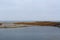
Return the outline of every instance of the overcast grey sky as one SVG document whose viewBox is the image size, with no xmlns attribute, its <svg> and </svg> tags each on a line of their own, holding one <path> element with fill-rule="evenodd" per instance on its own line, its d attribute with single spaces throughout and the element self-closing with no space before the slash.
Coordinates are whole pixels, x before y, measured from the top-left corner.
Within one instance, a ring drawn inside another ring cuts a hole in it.
<svg viewBox="0 0 60 40">
<path fill-rule="evenodd" d="M 42 20 L 40 21 L 45 20 L 49 20 L 47 21 L 53 20 L 51 21 L 56 20 L 60 20 L 60 0 L 0 0 L 0 20 L 24 20 L 22 21 L 27 20 L 40 20 L 38 21 Z"/>
</svg>

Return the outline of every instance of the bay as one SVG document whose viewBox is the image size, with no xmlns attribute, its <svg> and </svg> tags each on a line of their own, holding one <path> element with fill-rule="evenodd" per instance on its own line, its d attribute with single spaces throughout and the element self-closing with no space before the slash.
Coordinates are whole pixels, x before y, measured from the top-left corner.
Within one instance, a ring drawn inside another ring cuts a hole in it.
<svg viewBox="0 0 60 40">
<path fill-rule="evenodd" d="M 44 26 L 32 26 L 34 27 L 30 27 L 18 28 L 0 28 L 0 40 L 60 40 L 60 28 L 56 27 Z"/>
</svg>

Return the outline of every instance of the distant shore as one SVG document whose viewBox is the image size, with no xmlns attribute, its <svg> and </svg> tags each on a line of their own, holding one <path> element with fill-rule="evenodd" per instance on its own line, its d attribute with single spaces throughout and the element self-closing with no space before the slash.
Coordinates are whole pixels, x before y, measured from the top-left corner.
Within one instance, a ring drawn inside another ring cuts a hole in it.
<svg viewBox="0 0 60 40">
<path fill-rule="evenodd" d="M 60 27 L 60 22 L 56 22 L 46 21 L 36 21 L 32 22 L 15 22 L 9 23 L 11 22 L 7 22 L 3 23 L 5 22 L 1 23 L 0 24 L 0 28 L 12 28 L 23 27 L 36 26 L 49 26 Z"/>
<path fill-rule="evenodd" d="M 37 21 L 33 22 L 17 22 L 13 24 L 22 24 L 31 25 L 42 26 L 51 26 L 60 27 L 60 22 L 56 22 L 46 21 Z"/>
</svg>

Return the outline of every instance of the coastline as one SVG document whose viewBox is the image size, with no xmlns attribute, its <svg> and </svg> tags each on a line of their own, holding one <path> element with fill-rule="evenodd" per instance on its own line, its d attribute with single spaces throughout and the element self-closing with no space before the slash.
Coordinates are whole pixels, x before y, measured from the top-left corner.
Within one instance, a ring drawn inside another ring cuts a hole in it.
<svg viewBox="0 0 60 40">
<path fill-rule="evenodd" d="M 46 21 L 37 21 L 33 22 L 15 22 L 9 23 L 11 22 L 7 22 L 3 23 L 5 22 L 1 23 L 0 24 L 0 28 L 18 28 L 23 27 L 36 26 L 49 26 L 60 27 L 60 22 L 56 22 Z"/>
</svg>

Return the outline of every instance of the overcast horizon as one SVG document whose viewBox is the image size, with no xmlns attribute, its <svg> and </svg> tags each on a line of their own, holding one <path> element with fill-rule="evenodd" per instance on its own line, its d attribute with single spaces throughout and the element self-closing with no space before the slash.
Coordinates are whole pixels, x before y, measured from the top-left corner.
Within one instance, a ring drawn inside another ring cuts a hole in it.
<svg viewBox="0 0 60 40">
<path fill-rule="evenodd" d="M 60 0 L 0 0 L 0 20 L 3 21 L 60 21 Z"/>
</svg>

